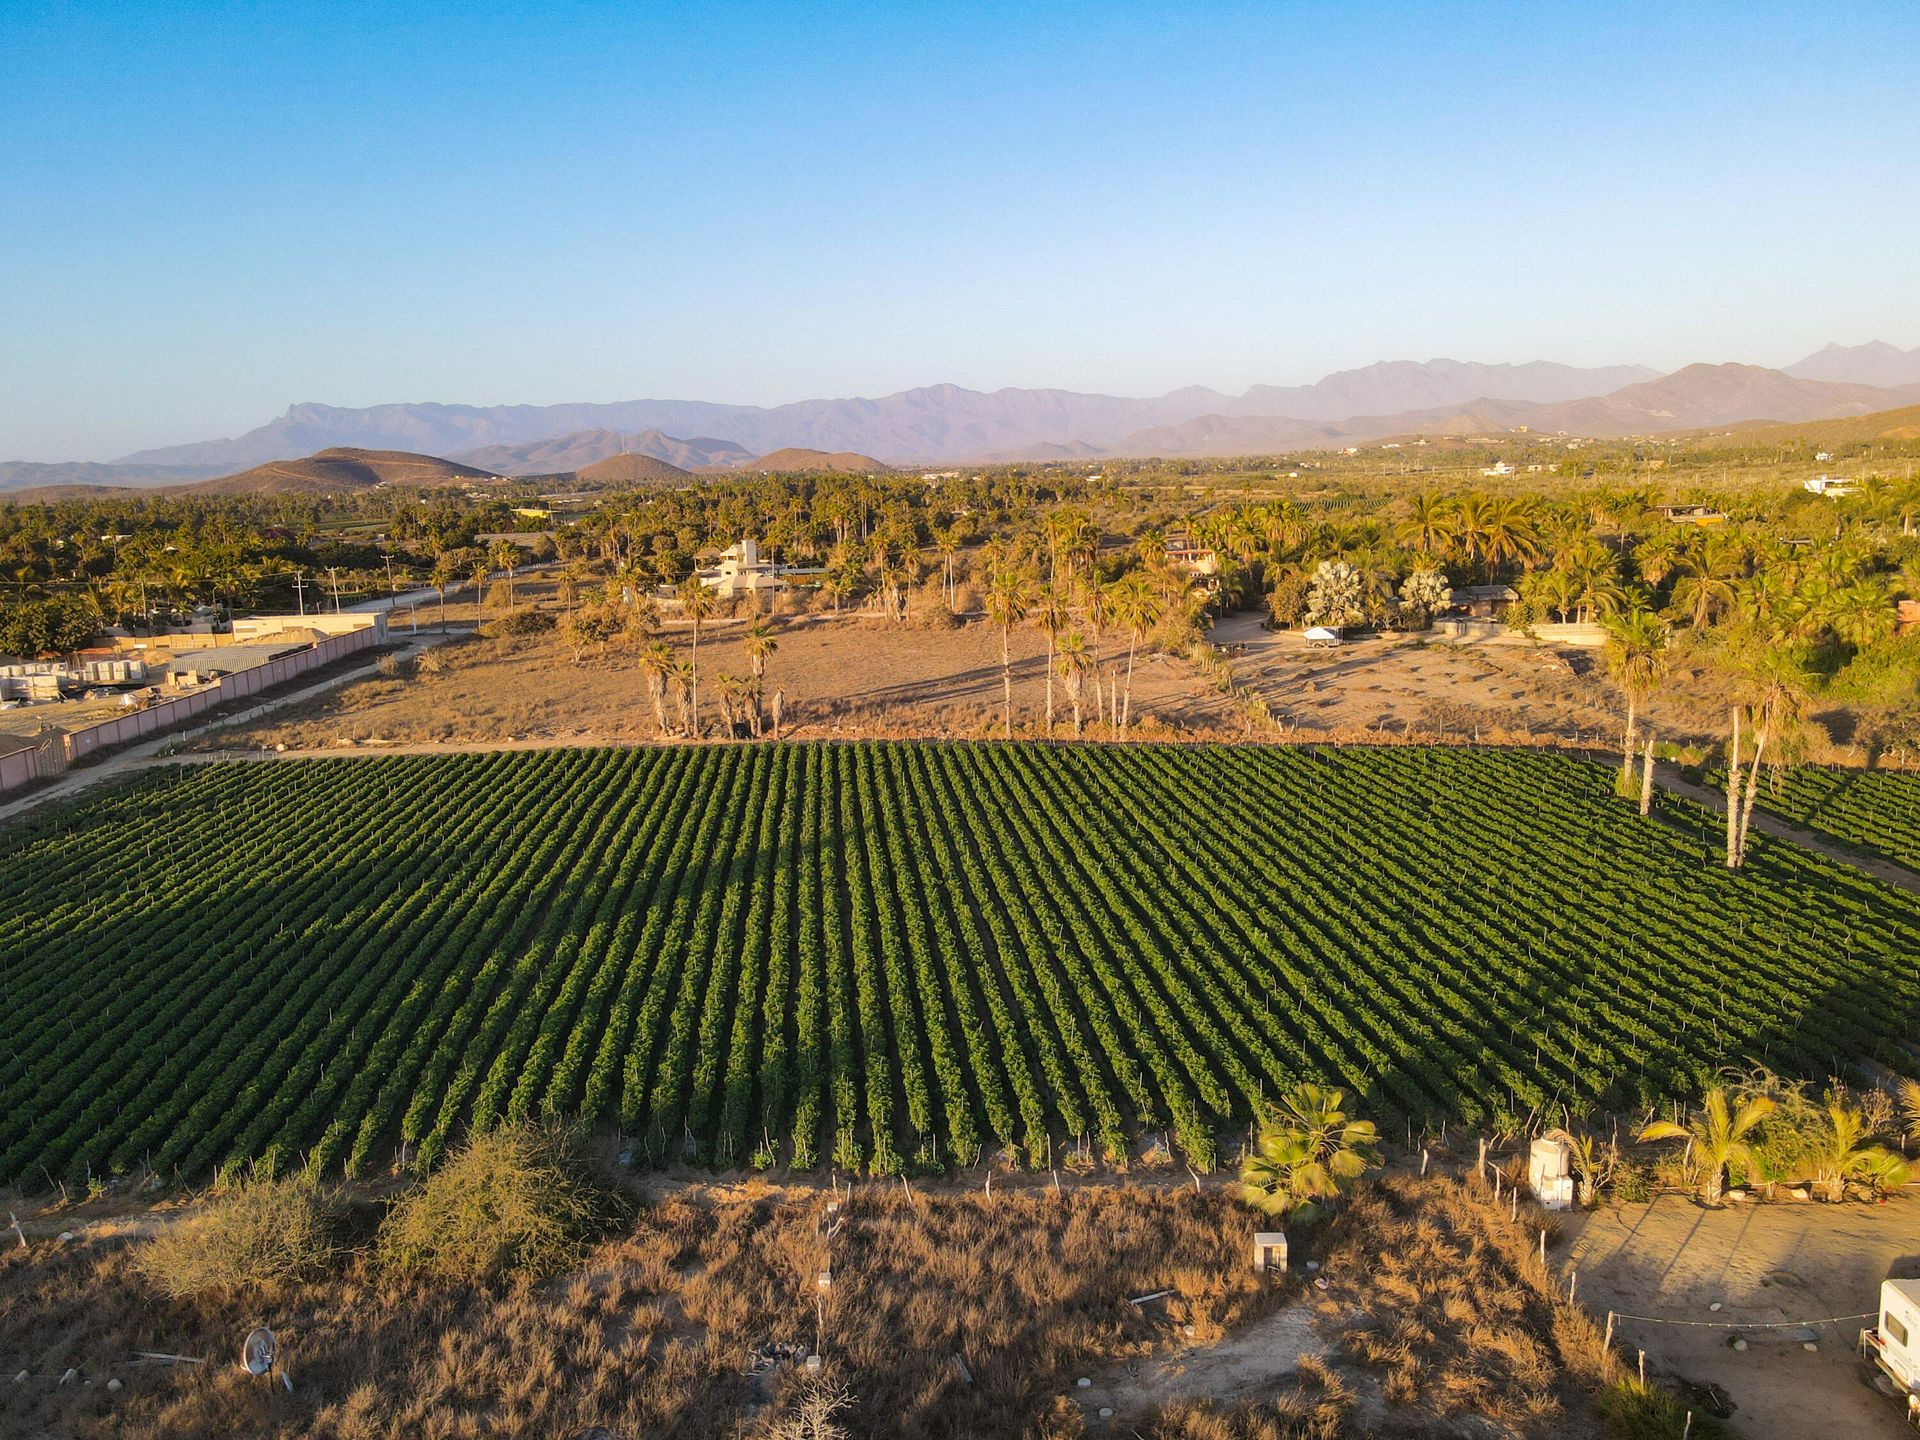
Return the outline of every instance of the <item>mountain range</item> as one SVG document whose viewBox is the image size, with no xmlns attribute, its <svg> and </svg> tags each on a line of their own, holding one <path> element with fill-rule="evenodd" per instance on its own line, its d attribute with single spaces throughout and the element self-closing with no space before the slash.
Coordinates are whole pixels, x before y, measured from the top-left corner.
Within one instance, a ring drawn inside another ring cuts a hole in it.
<svg viewBox="0 0 1920 1440">
<path fill-rule="evenodd" d="M 1696 364 L 1665 375 L 1641 366 L 1576 367 L 1541 361 L 1517 365 L 1435 360 L 1386 362 L 1332 374 L 1309 386 L 1256 385 L 1237 395 L 1193 386 L 1150 399 L 1017 387 L 987 392 L 940 384 L 876 398 L 818 399 L 771 407 L 665 400 L 526 406 L 391 404 L 357 409 L 298 403 L 273 421 L 238 437 L 138 452 L 110 465 L 0 464 L 0 490 L 77 485 L 172 487 L 342 447 L 442 456 L 479 471 L 518 476 L 569 473 L 621 455 L 644 456 L 684 471 L 738 469 L 790 450 L 817 455 L 876 456 L 885 463 L 1094 459 L 1103 456 L 1254 454 L 1358 443 L 1417 433 L 1464 436 L 1528 429 L 1601 438 L 1769 422 L 1835 420 L 1920 402 L 1920 349 L 1905 351 L 1878 341 L 1856 346 L 1831 345 L 1782 369 L 1739 364 Z"/>
</svg>

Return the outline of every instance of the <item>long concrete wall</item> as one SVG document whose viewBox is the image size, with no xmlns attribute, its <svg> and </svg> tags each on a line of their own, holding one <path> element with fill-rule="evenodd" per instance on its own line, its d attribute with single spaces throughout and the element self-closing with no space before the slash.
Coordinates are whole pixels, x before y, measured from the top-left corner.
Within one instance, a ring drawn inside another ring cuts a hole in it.
<svg viewBox="0 0 1920 1440">
<path fill-rule="evenodd" d="M 258 666 L 228 674 L 189 694 L 162 700 L 148 708 L 70 731 L 63 738 L 63 756 L 49 757 L 29 748 L 0 757 L 0 791 L 10 790 L 64 771 L 66 765 L 100 751 L 147 738 L 181 726 L 226 701 L 245 698 L 318 669 L 348 655 L 374 647 L 384 638 L 384 626 L 365 625 L 348 633 L 332 636 Z"/>
</svg>

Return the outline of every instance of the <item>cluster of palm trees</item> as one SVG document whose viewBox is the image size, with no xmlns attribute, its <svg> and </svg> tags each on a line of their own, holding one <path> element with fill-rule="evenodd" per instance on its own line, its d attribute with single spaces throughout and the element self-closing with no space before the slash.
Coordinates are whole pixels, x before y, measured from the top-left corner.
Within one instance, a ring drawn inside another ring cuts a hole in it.
<svg viewBox="0 0 1920 1440">
<path fill-rule="evenodd" d="M 1013 735 L 1011 633 L 1016 626 L 1031 623 L 1047 638 L 1044 734 L 1051 738 L 1057 725 L 1055 677 L 1066 695 L 1076 737 L 1086 730 L 1089 693 L 1094 722 L 1116 739 L 1125 738 L 1132 724 L 1131 694 L 1139 647 L 1170 617 L 1191 625 L 1204 601 L 1188 576 L 1167 563 L 1165 548 L 1149 536 L 1117 574 L 1103 579 L 1098 530 L 1082 511 L 1062 509 L 1047 517 L 1039 546 L 997 541 L 989 544 L 984 559 L 984 608 L 989 622 L 1000 630 L 1003 689 L 1003 732 Z M 1117 674 L 1110 671 L 1106 646 L 1110 632 L 1125 639 L 1125 667 Z"/>
<path fill-rule="evenodd" d="M 701 710 L 698 652 L 702 630 L 718 609 L 718 594 L 692 575 L 677 588 L 678 610 L 691 623 L 691 642 L 684 660 L 665 639 L 654 638 L 641 648 L 639 662 L 661 737 L 699 738 L 708 732 Z M 746 676 L 723 672 L 711 681 L 717 695 L 722 734 L 732 737 L 744 730 L 755 739 L 770 733 L 777 739 L 785 700 L 775 691 L 770 717 L 765 696 L 766 666 L 779 644 L 775 627 L 764 617 L 752 620 L 741 637 L 751 670 Z"/>
<path fill-rule="evenodd" d="M 1911 1179 L 1911 1165 L 1899 1150 L 1875 1138 L 1876 1128 L 1900 1129 L 1902 1143 L 1920 1142 L 1920 1083 L 1907 1081 L 1900 1103 L 1904 1116 L 1884 1106 L 1881 1115 L 1870 1116 L 1867 1106 L 1842 1088 L 1831 1088 L 1817 1102 L 1805 1093 L 1805 1086 L 1760 1071 L 1750 1078 L 1709 1086 L 1699 1107 L 1676 1119 L 1651 1121 L 1638 1132 L 1641 1142 L 1682 1141 L 1682 1167 L 1710 1206 L 1721 1202 L 1730 1173 L 1769 1190 L 1780 1184 L 1802 1179 L 1830 1203 L 1844 1201 L 1849 1184 L 1857 1184 L 1876 1194 L 1898 1189 Z"/>
</svg>

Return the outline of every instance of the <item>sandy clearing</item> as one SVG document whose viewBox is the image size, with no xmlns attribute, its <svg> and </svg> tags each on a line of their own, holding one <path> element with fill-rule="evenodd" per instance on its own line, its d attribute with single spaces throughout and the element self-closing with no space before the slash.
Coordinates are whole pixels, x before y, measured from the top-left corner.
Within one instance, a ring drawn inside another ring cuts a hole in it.
<svg viewBox="0 0 1920 1440">
<path fill-rule="evenodd" d="M 1861 1319 L 1815 1326 L 1816 1353 L 1802 1349 L 1805 1333 L 1796 1328 L 1748 1331 L 1749 1349 L 1736 1353 L 1729 1343 L 1742 1324 L 1757 1325 L 1857 1314 L 1876 1308 L 1880 1283 L 1891 1273 L 1920 1275 L 1920 1201 L 1909 1198 L 1878 1206 L 1783 1202 L 1708 1210 L 1680 1196 L 1663 1196 L 1649 1205 L 1606 1208 L 1572 1220 L 1561 1272 L 1578 1271 L 1577 1295 L 1596 1315 L 1611 1311 L 1692 1325 L 1617 1321 L 1616 1339 L 1646 1350 L 1650 1370 L 1721 1387 L 1734 1401 L 1733 1423 L 1748 1434 L 1775 1440 L 1829 1440 L 1910 1435 L 1893 1403 L 1862 1384 L 1853 1350 Z"/>
</svg>

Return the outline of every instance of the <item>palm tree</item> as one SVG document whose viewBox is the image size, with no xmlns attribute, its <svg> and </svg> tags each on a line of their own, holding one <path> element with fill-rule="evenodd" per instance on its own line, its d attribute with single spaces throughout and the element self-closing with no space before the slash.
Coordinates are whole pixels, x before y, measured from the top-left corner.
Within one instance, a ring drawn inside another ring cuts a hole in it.
<svg viewBox="0 0 1920 1440">
<path fill-rule="evenodd" d="M 943 589 L 950 612 L 953 607 L 955 594 L 954 561 L 960 546 L 960 533 L 957 525 L 950 525 L 935 532 L 934 547 L 943 567 Z"/>
<path fill-rule="evenodd" d="M 1082 732 L 1082 698 L 1086 673 L 1090 664 L 1090 653 L 1085 637 L 1077 631 L 1070 631 L 1060 637 L 1057 643 L 1057 656 L 1055 662 L 1067 691 L 1073 714 L 1074 733 L 1077 738 Z"/>
<path fill-rule="evenodd" d="M 1901 1081 L 1901 1119 L 1907 1120 L 1907 1144 L 1920 1144 L 1920 1081 Z"/>
<path fill-rule="evenodd" d="M 1240 1176 L 1240 1196 L 1263 1214 L 1281 1216 L 1296 1224 L 1310 1224 L 1371 1169 L 1382 1163 L 1374 1123 L 1350 1117 L 1345 1108 L 1346 1092 L 1341 1088 L 1302 1084 L 1287 1093 L 1261 1128 L 1256 1145 L 1243 1163 Z"/>
<path fill-rule="evenodd" d="M 756 681 L 764 678 L 766 662 L 778 648 L 778 642 L 774 628 L 768 621 L 762 619 L 754 622 L 745 632 L 743 638 L 743 647 L 751 663 L 753 677 Z"/>
<path fill-rule="evenodd" d="M 1725 1173 L 1729 1164 L 1751 1165 L 1753 1156 L 1747 1138 L 1777 1106 L 1771 1098 L 1756 1095 L 1745 1098 L 1734 1108 L 1730 1107 L 1726 1088 L 1717 1084 L 1707 1090 L 1702 1107 L 1684 1122 L 1656 1121 L 1643 1128 L 1638 1138 L 1642 1142 L 1676 1139 L 1685 1141 L 1688 1157 L 1701 1167 L 1705 1200 L 1708 1205 L 1718 1205 L 1723 1192 Z"/>
<path fill-rule="evenodd" d="M 678 587 L 678 596 L 682 611 L 692 622 L 692 642 L 689 665 L 689 688 L 692 720 L 689 734 L 697 738 L 700 729 L 699 712 L 697 654 L 702 622 L 716 611 L 718 600 L 716 592 L 702 582 L 698 574 L 689 574 Z"/>
<path fill-rule="evenodd" d="M 474 591 L 476 608 L 481 604 L 483 591 L 490 583 L 493 571 L 486 560 L 482 559 L 476 563 L 469 577 L 469 582 Z"/>
<path fill-rule="evenodd" d="M 1115 619 L 1127 628 L 1129 640 L 1124 700 L 1119 713 L 1116 733 L 1123 738 L 1130 723 L 1131 686 L 1137 646 L 1164 614 L 1164 603 L 1141 571 L 1133 571 L 1113 584 L 1112 609 Z"/>
<path fill-rule="evenodd" d="M 1082 600 L 1082 611 L 1092 632 L 1090 671 L 1094 681 L 1096 722 L 1105 722 L 1111 707 L 1106 683 L 1103 651 L 1104 631 L 1113 618 L 1111 600 L 1108 590 L 1099 584 L 1097 573 L 1090 569 L 1087 573 Z"/>
<path fill-rule="evenodd" d="M 1717 615 L 1731 611 L 1739 597 L 1738 584 L 1745 572 L 1745 553 L 1742 544 L 1731 537 L 1715 535 L 1698 549 L 1682 556 L 1675 566 L 1676 579 L 1672 590 L 1671 605 L 1675 613 L 1687 615 L 1694 629 L 1705 629 Z"/>
<path fill-rule="evenodd" d="M 1480 514 L 1481 539 L 1490 571 L 1496 575 L 1511 562 L 1529 570 L 1540 559 L 1542 552 L 1540 530 L 1530 503 L 1525 499 L 1510 497 L 1490 502 Z"/>
<path fill-rule="evenodd" d="M 488 553 L 488 559 L 493 568 L 505 570 L 507 579 L 507 607 L 510 613 L 513 608 L 513 588 L 517 564 L 520 558 L 520 551 L 511 541 L 499 540 L 492 545 Z"/>
<path fill-rule="evenodd" d="M 440 629 L 444 634 L 446 626 L 445 608 L 447 592 L 456 579 L 457 570 L 451 555 L 445 552 L 437 553 L 429 578 L 430 585 L 437 591 L 439 599 Z"/>
<path fill-rule="evenodd" d="M 639 657 L 639 664 L 646 677 L 647 690 L 655 711 L 660 734 L 664 737 L 670 732 L 666 705 L 667 683 L 676 663 L 671 646 L 663 640 L 656 640 L 643 647 Z"/>
<path fill-rule="evenodd" d="M 985 600 L 985 608 L 990 621 L 1002 629 L 1003 692 L 1003 718 L 1006 738 L 1011 738 L 1011 712 L 1010 630 L 1026 618 L 1033 600 L 1033 584 L 1026 571 L 1005 565 L 992 574 Z"/>
<path fill-rule="evenodd" d="M 1630 791 L 1638 710 L 1650 697 L 1667 665 L 1667 631 L 1652 611 L 1643 607 L 1603 621 L 1607 634 L 1605 655 L 1609 673 L 1628 699 L 1620 788 L 1623 795 Z"/>
<path fill-rule="evenodd" d="M 1397 526 L 1396 537 L 1401 543 L 1424 554 L 1438 558 L 1449 548 L 1452 526 L 1453 505 L 1449 499 L 1429 492 L 1423 492 L 1413 497 L 1411 517 Z"/>
<path fill-rule="evenodd" d="M 1904 1178 L 1896 1179 L 1889 1172 L 1894 1167 L 1904 1167 L 1904 1160 L 1884 1146 L 1870 1141 L 1863 1111 L 1837 1096 L 1829 1095 L 1825 1108 L 1827 1126 L 1816 1141 L 1811 1154 L 1814 1184 L 1824 1190 L 1829 1203 L 1839 1203 L 1845 1199 L 1845 1186 L 1850 1179 L 1872 1176 L 1895 1185 L 1904 1183 Z"/>
<path fill-rule="evenodd" d="M 1048 643 L 1046 682 L 1045 726 L 1047 735 L 1051 737 L 1054 727 L 1054 679 L 1057 648 L 1060 634 L 1070 622 L 1071 614 L 1067 599 L 1058 582 L 1043 586 L 1033 607 L 1033 620 L 1046 635 Z"/>
</svg>

